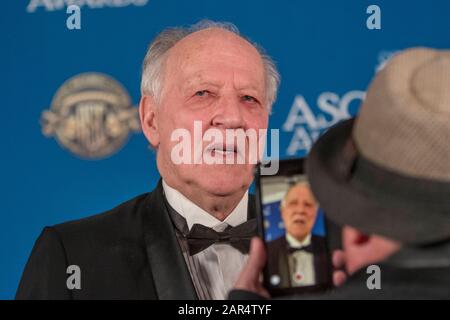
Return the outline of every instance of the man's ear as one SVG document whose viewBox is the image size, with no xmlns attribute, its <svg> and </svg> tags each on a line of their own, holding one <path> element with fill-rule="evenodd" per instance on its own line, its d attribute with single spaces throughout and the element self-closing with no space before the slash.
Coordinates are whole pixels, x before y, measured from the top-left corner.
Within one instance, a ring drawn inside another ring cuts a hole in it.
<svg viewBox="0 0 450 320">
<path fill-rule="evenodd" d="M 370 236 L 368 236 L 364 234 L 358 230 L 352 227 L 348 226 L 344 226 L 343 229 L 343 244 L 349 246 L 356 246 L 363 245 L 370 241 Z"/>
<path fill-rule="evenodd" d="M 156 109 L 157 106 L 153 97 L 147 95 L 143 95 L 140 101 L 139 108 L 140 120 L 143 132 L 149 142 L 154 149 L 158 147 L 160 140 L 158 124 L 158 119 Z"/>
<path fill-rule="evenodd" d="M 371 252 L 373 249 L 371 245 L 370 245 L 372 237 L 364 234 L 358 230 L 352 227 L 348 226 L 344 226 L 342 230 L 342 243 L 345 256 L 345 261 L 346 269 L 349 274 L 352 274 L 361 268 L 367 265 L 370 260 Z"/>
<path fill-rule="evenodd" d="M 389 256 L 397 251 L 401 248 L 401 244 L 393 240 L 377 235 L 366 235 L 350 226 L 344 226 L 342 232 L 342 240 L 346 263 L 346 268 L 348 273 L 351 274 L 360 269 L 371 264 L 380 262 L 384 260 Z"/>
</svg>

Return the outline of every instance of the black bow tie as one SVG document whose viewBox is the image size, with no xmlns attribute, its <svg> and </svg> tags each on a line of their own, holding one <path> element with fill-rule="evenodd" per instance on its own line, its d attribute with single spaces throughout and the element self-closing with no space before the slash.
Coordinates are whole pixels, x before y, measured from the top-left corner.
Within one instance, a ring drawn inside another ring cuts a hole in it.
<svg viewBox="0 0 450 320">
<path fill-rule="evenodd" d="M 215 243 L 227 243 L 245 254 L 249 252 L 250 242 L 252 237 L 257 235 L 257 223 L 256 219 L 252 219 L 235 227 L 229 227 L 222 232 L 218 232 L 210 228 L 200 224 L 194 224 L 189 232 L 185 237 L 189 248 L 189 253 L 191 256 L 207 248 Z"/>
<path fill-rule="evenodd" d="M 310 253 L 314 253 L 313 249 L 312 244 L 308 244 L 310 245 L 299 247 L 288 247 L 288 253 L 291 254 L 295 252 L 302 251 L 304 251 Z"/>
</svg>

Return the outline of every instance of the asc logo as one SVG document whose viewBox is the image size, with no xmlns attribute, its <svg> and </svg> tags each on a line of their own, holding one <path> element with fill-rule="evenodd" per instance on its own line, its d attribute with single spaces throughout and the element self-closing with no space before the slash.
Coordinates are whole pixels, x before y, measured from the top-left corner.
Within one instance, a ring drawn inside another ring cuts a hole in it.
<svg viewBox="0 0 450 320">
<path fill-rule="evenodd" d="M 52 101 L 50 110 L 43 111 L 41 119 L 42 131 L 46 137 L 55 137 L 59 144 L 81 158 L 96 159 L 107 157 L 121 148 L 127 140 L 130 132 L 140 131 L 140 123 L 137 108 L 132 106 L 130 97 L 120 83 L 106 75 L 98 73 L 83 73 L 67 80 L 57 91 Z"/>
<path fill-rule="evenodd" d="M 357 112 L 360 102 L 364 100 L 365 96 L 365 91 L 354 90 L 348 92 L 341 96 L 333 92 L 323 92 L 317 99 L 317 108 L 313 109 L 302 95 L 297 95 L 295 98 L 285 122 L 282 127 L 285 132 L 293 132 L 292 138 L 286 151 L 287 155 L 295 155 L 301 153 L 306 154 L 311 148 L 315 140 L 327 129 L 338 122 L 349 118 Z"/>
</svg>

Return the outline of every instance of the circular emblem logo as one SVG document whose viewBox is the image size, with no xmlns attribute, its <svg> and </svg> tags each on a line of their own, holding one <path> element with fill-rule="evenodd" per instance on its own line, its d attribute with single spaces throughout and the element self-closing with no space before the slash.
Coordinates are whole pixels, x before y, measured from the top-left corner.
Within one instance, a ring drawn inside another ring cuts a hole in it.
<svg viewBox="0 0 450 320">
<path fill-rule="evenodd" d="M 43 134 L 49 137 L 55 137 L 59 144 L 81 158 L 96 159 L 107 157 L 119 150 L 126 142 L 130 132 L 140 131 L 140 125 L 138 113 L 138 109 L 132 106 L 130 97 L 121 84 L 111 77 L 98 73 L 83 73 L 69 79 L 58 89 L 53 98 L 50 109 L 42 113 L 41 121 Z"/>
</svg>

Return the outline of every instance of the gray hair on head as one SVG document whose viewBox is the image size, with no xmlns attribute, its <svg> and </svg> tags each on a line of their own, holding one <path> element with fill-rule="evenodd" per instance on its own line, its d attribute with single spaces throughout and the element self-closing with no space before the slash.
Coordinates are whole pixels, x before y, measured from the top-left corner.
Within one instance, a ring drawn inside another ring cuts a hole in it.
<svg viewBox="0 0 450 320">
<path fill-rule="evenodd" d="M 285 206 L 286 202 L 287 195 L 288 195 L 291 190 L 292 189 L 299 186 L 304 186 L 310 189 L 310 185 L 308 181 L 306 179 L 304 180 L 300 180 L 297 182 L 291 185 L 286 192 L 283 197 L 280 204 L 280 208 L 282 208 Z"/>
<path fill-rule="evenodd" d="M 142 68 L 141 91 L 141 95 L 148 95 L 153 97 L 158 102 L 160 102 L 164 72 L 164 65 L 169 51 L 176 43 L 192 33 L 202 30 L 213 28 L 217 28 L 229 31 L 244 39 L 254 46 L 261 56 L 265 70 L 266 94 L 267 105 L 269 112 L 276 98 L 278 89 L 280 82 L 280 76 L 274 62 L 265 52 L 261 47 L 240 35 L 238 28 L 234 24 L 226 22 L 216 22 L 209 20 L 203 20 L 187 28 L 178 27 L 174 28 L 169 28 L 161 32 L 150 44 L 144 59 Z"/>
</svg>

